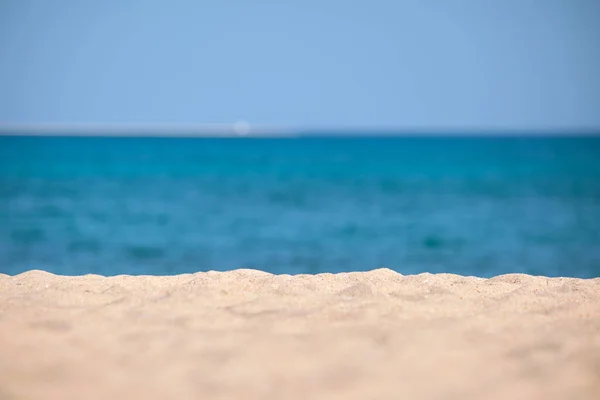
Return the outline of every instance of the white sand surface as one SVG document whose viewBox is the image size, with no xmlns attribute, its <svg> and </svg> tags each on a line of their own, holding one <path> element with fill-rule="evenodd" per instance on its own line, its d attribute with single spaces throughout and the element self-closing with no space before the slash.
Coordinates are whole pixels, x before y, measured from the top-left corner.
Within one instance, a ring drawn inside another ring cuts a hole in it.
<svg viewBox="0 0 600 400">
<path fill-rule="evenodd" d="M 34 270 L 17 276 L 0 275 L 0 400 L 12 399 L 481 399 L 600 399 L 600 279 L 545 278 L 514 274 L 485 279 L 444 274 L 404 276 L 382 268 L 372 272 L 289 276 L 246 270 L 201 273 L 166 277 L 132 276 L 103 277 L 99 276 L 65 277 Z"/>
</svg>

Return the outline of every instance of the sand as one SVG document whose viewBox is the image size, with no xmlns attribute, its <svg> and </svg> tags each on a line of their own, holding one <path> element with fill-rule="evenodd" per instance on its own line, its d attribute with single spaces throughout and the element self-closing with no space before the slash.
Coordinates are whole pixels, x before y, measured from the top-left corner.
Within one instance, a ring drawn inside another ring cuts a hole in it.
<svg viewBox="0 0 600 400">
<path fill-rule="evenodd" d="M 545 278 L 514 274 L 487 279 L 445 274 L 404 276 L 383 268 L 371 272 L 288 276 L 249 270 L 200 273 L 167 277 L 131 276 L 103 277 L 94 275 L 67 277 L 34 270 L 17 276 L 0 275 L 0 399 L 409 399 L 600 399 L 600 279 Z"/>
</svg>

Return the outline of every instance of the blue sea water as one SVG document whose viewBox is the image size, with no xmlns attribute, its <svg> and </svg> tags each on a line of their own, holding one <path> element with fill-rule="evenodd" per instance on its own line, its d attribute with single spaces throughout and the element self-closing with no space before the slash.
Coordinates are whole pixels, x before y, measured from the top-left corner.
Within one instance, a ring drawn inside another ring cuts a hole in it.
<svg viewBox="0 0 600 400">
<path fill-rule="evenodd" d="M 247 268 L 290 274 L 370 270 L 384 266 L 405 274 L 445 272 L 486 277 L 513 272 L 552 276 L 600 277 L 600 137 L 363 137 L 341 138 L 309 137 L 292 139 L 25 137 L 0 137 L 0 273 L 15 274 L 35 268 L 61 274 L 169 274 Z"/>
</svg>

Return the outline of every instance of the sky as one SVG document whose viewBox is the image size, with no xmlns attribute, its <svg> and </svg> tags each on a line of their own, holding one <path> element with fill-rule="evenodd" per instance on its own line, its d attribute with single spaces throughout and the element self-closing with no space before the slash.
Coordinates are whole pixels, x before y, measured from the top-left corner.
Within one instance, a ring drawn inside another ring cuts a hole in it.
<svg viewBox="0 0 600 400">
<path fill-rule="evenodd" d="M 101 123 L 178 124 L 247 122 L 255 124 L 294 126 L 444 129 L 600 129 L 600 1 L 594 0 L 389 0 L 353 1 L 341 0 L 100 1 L 76 0 L 0 0 L 0 124 L 75 123 Z"/>
</svg>

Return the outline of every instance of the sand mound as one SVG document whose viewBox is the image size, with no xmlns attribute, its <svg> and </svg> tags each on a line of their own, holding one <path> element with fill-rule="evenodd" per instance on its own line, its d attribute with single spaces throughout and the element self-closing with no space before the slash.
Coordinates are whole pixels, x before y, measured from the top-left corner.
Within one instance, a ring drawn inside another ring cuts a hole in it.
<svg viewBox="0 0 600 400">
<path fill-rule="evenodd" d="M 14 277 L 0 275 L 0 399 L 163 399 L 167 398 L 254 399 L 442 399 L 600 399 L 600 279 L 545 278 L 514 274 L 487 279 L 446 274 L 403 276 L 385 268 L 371 272 L 288 276 L 249 270 L 188 274 L 168 277 L 132 276 L 103 277 L 95 275 L 68 278 L 34 270 Z"/>
</svg>

